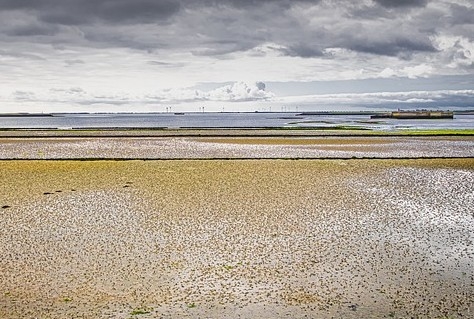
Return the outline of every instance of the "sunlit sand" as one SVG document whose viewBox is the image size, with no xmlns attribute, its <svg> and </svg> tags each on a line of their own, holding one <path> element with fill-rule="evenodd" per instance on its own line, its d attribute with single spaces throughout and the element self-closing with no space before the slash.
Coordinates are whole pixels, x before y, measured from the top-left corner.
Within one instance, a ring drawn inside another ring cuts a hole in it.
<svg viewBox="0 0 474 319">
<path fill-rule="evenodd" d="M 473 259 L 474 159 L 451 159 L 419 160 L 352 160 L 114 161 L 0 161 L 0 177 L 2 181 L 0 232 L 0 318 L 172 318 L 193 317 L 292 318 L 296 317 L 341 318 L 417 317 L 424 318 L 469 317 L 473 311 L 474 282 Z"/>
</svg>

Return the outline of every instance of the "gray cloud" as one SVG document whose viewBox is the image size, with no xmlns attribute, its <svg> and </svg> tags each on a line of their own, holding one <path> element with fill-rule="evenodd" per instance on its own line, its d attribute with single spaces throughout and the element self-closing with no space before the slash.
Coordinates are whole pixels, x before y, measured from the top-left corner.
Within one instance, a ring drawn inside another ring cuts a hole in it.
<svg viewBox="0 0 474 319">
<path fill-rule="evenodd" d="M 258 41 L 252 42 L 246 40 L 239 42 L 223 40 L 216 40 L 216 41 L 204 43 L 204 48 L 200 48 L 192 50 L 191 51 L 192 54 L 198 56 L 215 56 L 217 57 L 236 52 L 245 51 L 251 49 L 257 45 Z"/>
<path fill-rule="evenodd" d="M 465 6 L 454 3 L 450 7 L 451 11 L 450 18 L 450 22 L 455 25 L 458 24 L 474 24 L 474 8 L 469 8 Z"/>
<path fill-rule="evenodd" d="M 73 48 L 125 49 L 140 50 L 144 56 L 142 64 L 171 69 L 188 65 L 166 60 L 174 54 L 192 54 L 196 60 L 206 57 L 214 59 L 237 59 L 243 56 L 259 59 L 278 56 L 305 58 L 310 61 L 339 58 L 334 50 L 347 51 L 360 61 L 388 57 L 407 62 L 414 62 L 409 67 L 425 64 L 433 64 L 433 70 L 452 62 L 455 72 L 469 72 L 472 61 L 470 44 L 473 40 L 474 28 L 474 7 L 467 4 L 461 5 L 457 1 L 393 0 L 379 0 L 359 2 L 341 0 L 335 1 L 303 0 L 193 0 L 0 0 L 0 51 L 0 55 L 33 60 L 48 57 L 48 46 L 52 47 L 55 53 Z M 448 48 L 438 45 L 437 39 L 440 35 L 458 38 L 464 37 L 466 41 Z M 72 55 L 58 57 L 58 60 L 72 66 L 84 62 Z M 374 65 L 365 65 L 369 69 L 375 69 Z"/>
<path fill-rule="evenodd" d="M 295 3 L 316 3 L 320 1 L 312 0 L 226 0 L 222 1 L 210 0 L 132 0 L 84 0 L 80 1 L 70 0 L 4 0 L 0 2 L 0 9 L 5 10 L 26 10 L 34 14 L 42 21 L 54 24 L 71 25 L 82 25 L 94 22 L 119 23 L 157 23 L 167 19 L 177 14 L 183 7 L 198 8 L 205 6 L 210 6 L 222 8 L 230 6 L 245 9 L 260 7 L 266 4 L 276 5 L 281 8 L 288 8 Z"/>
<path fill-rule="evenodd" d="M 417 7 L 424 6 L 427 4 L 428 0 L 373 0 L 376 2 L 381 5 L 385 7 L 389 7 L 393 8 L 400 7 Z"/>
<path fill-rule="evenodd" d="M 85 64 L 85 62 L 83 60 L 79 59 L 73 59 L 71 60 L 66 60 L 64 61 L 68 67 L 69 66 L 80 64 Z"/>
<path fill-rule="evenodd" d="M 114 23 L 151 23 L 165 20 L 178 12 L 180 8 L 179 2 L 168 0 L 155 1 L 149 0 L 137 0 L 133 1 L 123 0 L 118 0 L 114 1 L 91 1 L 71 2 L 71 7 L 63 7 L 59 6 L 59 8 L 41 12 L 40 17 L 43 21 L 62 24 L 82 24 L 97 21 L 102 21 Z"/>
<path fill-rule="evenodd" d="M 339 47 L 363 53 L 410 58 L 413 53 L 422 52 L 433 53 L 437 51 L 430 40 L 437 30 L 431 15 L 422 15 L 427 0 L 376 0 L 377 6 L 341 1 L 334 3 L 311 0 L 222 0 L 85 0 L 81 1 L 65 0 L 2 0 L 0 4 L 0 12 L 4 11 L 4 24 L 0 23 L 0 34 L 8 36 L 10 42 L 20 37 L 35 39 L 31 42 L 101 47 L 121 47 L 147 51 L 160 50 L 185 50 L 197 56 L 212 56 L 220 58 L 230 53 L 248 51 L 266 43 L 275 43 L 283 55 L 306 58 L 323 57 L 325 49 Z M 465 23 L 472 22 L 461 6 L 452 4 L 451 13 Z M 402 14 L 389 13 L 383 8 L 413 8 L 414 13 L 405 19 Z M 29 23 L 18 24 L 18 17 L 10 18 L 11 14 L 28 18 Z M 306 9 L 315 11 L 313 16 L 304 16 Z M 358 27 L 365 21 L 371 22 L 368 27 Z"/>
<path fill-rule="evenodd" d="M 16 92 L 15 90 L 12 94 L 15 100 L 24 101 L 33 101 L 37 98 L 36 97 L 34 92 L 17 90 Z"/>
<path fill-rule="evenodd" d="M 180 8 L 180 2 L 175 0 L 136 0 L 132 1 L 126 0 L 85 0 L 81 1 L 67 0 L 55 1 L 57 0 L 4 0 L 0 2 L 0 9 L 7 10 L 27 10 L 35 15 L 42 21 L 55 24 L 72 25 L 80 25 L 92 22 L 102 21 L 116 23 L 139 23 L 154 22 L 166 19 L 178 12 Z"/>
<path fill-rule="evenodd" d="M 175 63 L 159 61 L 158 61 L 153 60 L 145 62 L 149 65 L 156 66 L 158 67 L 171 68 L 183 67 L 186 64 L 182 63 Z"/>
<path fill-rule="evenodd" d="M 32 60 L 39 60 L 43 61 L 47 59 L 35 54 L 16 52 L 14 51 L 2 50 L 0 49 L 0 56 L 8 57 L 25 59 Z"/>
<path fill-rule="evenodd" d="M 308 58 L 315 57 L 319 57 L 324 56 L 324 53 L 319 48 L 306 44 L 298 44 L 294 45 L 290 45 L 289 47 L 278 49 L 285 55 L 296 57 Z"/>
<path fill-rule="evenodd" d="M 147 64 L 151 65 L 164 66 L 174 66 L 172 65 L 174 64 L 165 62 L 157 61 L 147 61 Z"/>
<path fill-rule="evenodd" d="M 397 38 L 393 39 L 388 39 L 381 41 L 358 41 L 348 46 L 348 48 L 355 51 L 369 53 L 373 54 L 391 56 L 395 56 L 403 53 L 424 52 L 435 52 L 437 51 L 433 44 L 426 39 L 421 39 L 421 41 L 417 41 L 416 39 L 402 38 Z M 402 57 L 407 57 L 406 55 Z"/>
<path fill-rule="evenodd" d="M 278 5 L 279 8 L 286 9 L 291 8 L 292 5 L 300 3 L 305 3 L 316 4 L 322 1 L 320 0 L 205 0 L 197 1 L 190 0 L 186 1 L 182 1 L 192 6 L 193 4 L 204 5 L 212 5 L 221 7 L 224 6 L 232 6 L 237 8 L 241 8 L 245 9 L 259 7 L 266 5 Z"/>
<path fill-rule="evenodd" d="M 58 33 L 58 27 L 54 25 L 35 23 L 33 24 L 28 24 L 18 25 L 6 30 L 5 33 L 6 35 L 14 37 L 18 36 L 19 37 L 44 36 L 52 36 Z"/>
<path fill-rule="evenodd" d="M 0 0 L 0 71 L 1 93 L 19 91 L 9 96 L 13 108 L 31 104 L 44 105 L 51 99 L 69 107 L 69 101 L 84 104 L 137 105 L 143 103 L 198 103 L 204 101 L 209 104 L 230 103 L 234 105 L 248 101 L 275 103 L 277 99 L 270 81 L 294 82 L 297 87 L 308 81 L 329 81 L 334 93 L 346 92 L 357 85 L 352 82 L 341 87 L 337 85 L 341 79 L 355 81 L 363 79 L 374 80 L 360 84 L 366 91 L 368 86 L 377 92 L 384 89 L 380 79 L 394 80 L 385 86 L 390 88 L 406 78 L 415 81 L 400 90 L 417 90 L 416 84 L 424 79 L 432 81 L 439 75 L 461 76 L 474 74 L 474 3 L 466 0 L 374 0 L 360 1 L 338 0 L 24 0 Z M 432 99 L 447 104 L 451 101 L 465 99 L 464 95 L 447 93 Z M 442 80 L 436 90 L 466 88 L 459 84 L 451 85 Z M 213 88 L 191 88 L 198 82 L 221 83 Z M 58 83 L 73 89 L 48 91 Z M 375 96 L 357 96 L 370 102 Z M 430 96 L 413 96 L 426 102 Z M 342 103 L 346 97 L 340 96 L 334 100 Z M 258 79 L 264 79 L 268 86 L 260 82 L 253 84 Z M 83 86 L 85 91 L 77 90 L 75 86 Z M 383 103 L 388 103 L 393 96 L 389 96 Z M 318 90 L 311 87 L 311 95 Z M 473 82 L 465 80 L 471 88 Z"/>
<path fill-rule="evenodd" d="M 50 92 L 55 93 L 65 94 L 72 95 L 82 95 L 86 94 L 86 91 L 83 89 L 79 87 L 73 87 L 65 89 L 61 88 L 54 88 L 50 89 Z"/>
</svg>

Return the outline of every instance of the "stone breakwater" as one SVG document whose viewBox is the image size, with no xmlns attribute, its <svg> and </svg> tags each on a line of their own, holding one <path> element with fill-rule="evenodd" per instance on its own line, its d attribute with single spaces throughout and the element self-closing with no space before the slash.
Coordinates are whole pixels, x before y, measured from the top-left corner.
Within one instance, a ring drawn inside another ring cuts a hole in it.
<svg viewBox="0 0 474 319">
<path fill-rule="evenodd" d="M 288 161 L 272 160 L 250 161 L 0 161 L 0 256 L 0 318 L 296 318 L 470 318 L 474 312 L 474 159 L 439 159 L 435 160 L 310 160 Z"/>
<path fill-rule="evenodd" d="M 258 138 L 238 137 L 231 138 L 227 137 L 218 138 L 214 137 L 162 137 L 142 138 L 132 137 L 70 138 L 66 137 L 58 138 L 0 138 L 0 159 L 72 159 L 89 158 L 112 159 L 157 159 L 210 158 L 224 159 L 231 158 L 350 158 L 354 157 L 379 158 L 445 157 L 474 157 L 474 137 L 469 136 L 461 137 L 313 137 L 293 137 L 262 137 Z"/>
</svg>

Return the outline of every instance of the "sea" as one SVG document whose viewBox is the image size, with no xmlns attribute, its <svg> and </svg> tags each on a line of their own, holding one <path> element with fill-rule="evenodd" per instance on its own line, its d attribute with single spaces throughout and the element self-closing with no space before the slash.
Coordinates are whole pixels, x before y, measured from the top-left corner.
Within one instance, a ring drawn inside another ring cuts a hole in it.
<svg viewBox="0 0 474 319">
<path fill-rule="evenodd" d="M 0 129 L 112 129 L 117 128 L 154 129 L 201 128 L 319 128 L 323 129 L 332 128 L 354 128 L 386 131 L 418 129 L 424 130 L 437 129 L 474 129 L 474 114 L 455 114 L 453 119 L 371 119 L 369 114 L 310 114 L 285 112 L 281 113 L 271 112 L 236 113 L 217 112 L 215 113 L 132 113 L 106 114 L 102 113 L 58 114 L 16 115 L 0 116 Z"/>
</svg>

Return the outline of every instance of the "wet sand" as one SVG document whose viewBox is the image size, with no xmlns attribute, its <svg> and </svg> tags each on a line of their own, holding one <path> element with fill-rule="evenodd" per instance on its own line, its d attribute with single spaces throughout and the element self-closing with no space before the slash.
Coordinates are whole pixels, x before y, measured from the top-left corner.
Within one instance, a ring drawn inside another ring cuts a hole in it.
<svg viewBox="0 0 474 319">
<path fill-rule="evenodd" d="M 247 137 L 196 137 L 192 136 L 154 137 L 123 137 L 34 137 L 24 138 L 6 137 L 0 138 L 0 159 L 210 159 L 315 158 L 371 158 L 468 157 L 474 157 L 474 136 L 463 136 L 437 137 L 425 136 L 421 137 L 365 136 L 327 136 Z"/>
<path fill-rule="evenodd" d="M 0 318 L 364 318 L 470 318 L 474 312 L 474 158 L 458 159 L 358 160 L 286 160 L 67 161 L 0 161 L 0 256 Z"/>
</svg>

